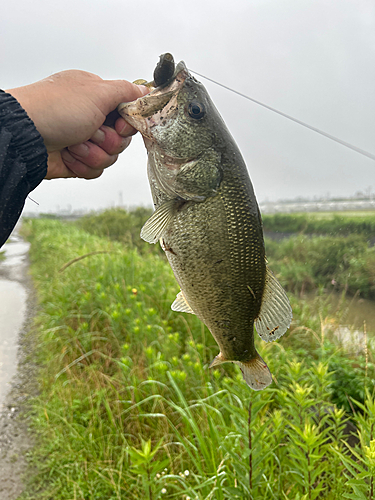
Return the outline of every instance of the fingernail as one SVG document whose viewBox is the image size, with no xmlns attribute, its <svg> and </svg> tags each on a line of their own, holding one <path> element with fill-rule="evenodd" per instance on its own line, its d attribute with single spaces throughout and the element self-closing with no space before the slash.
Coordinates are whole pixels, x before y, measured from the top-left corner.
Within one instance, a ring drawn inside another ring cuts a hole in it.
<svg viewBox="0 0 375 500">
<path fill-rule="evenodd" d="M 134 128 L 128 123 L 126 121 L 125 124 L 121 130 L 120 129 L 119 135 L 128 135 L 133 132 Z"/>
<path fill-rule="evenodd" d="M 84 157 L 88 156 L 89 152 L 89 148 L 86 144 L 82 143 L 82 144 L 75 145 L 68 148 L 69 151 L 77 155 L 78 156 Z"/>
<path fill-rule="evenodd" d="M 98 129 L 91 138 L 90 140 L 95 143 L 98 144 L 104 142 L 106 135 L 105 137 L 105 133 L 102 129 Z"/>
<path fill-rule="evenodd" d="M 144 85 L 138 85 L 138 86 L 143 93 L 143 95 L 145 95 L 149 93 L 150 92 L 150 88 L 149 88 Z"/>
</svg>

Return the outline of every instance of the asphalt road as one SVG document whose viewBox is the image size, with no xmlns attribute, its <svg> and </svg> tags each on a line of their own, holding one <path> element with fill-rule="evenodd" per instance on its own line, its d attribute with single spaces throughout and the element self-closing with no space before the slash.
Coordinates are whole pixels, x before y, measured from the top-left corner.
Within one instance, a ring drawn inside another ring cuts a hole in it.
<svg viewBox="0 0 375 500">
<path fill-rule="evenodd" d="M 19 335 L 25 319 L 26 311 L 27 290 L 22 283 L 26 265 L 26 260 L 29 244 L 22 241 L 16 234 L 1 250 L 5 252 L 6 260 L 0 262 L 0 374 L 0 410 L 2 412 L 6 395 L 10 388 L 10 384 L 12 379 L 16 373 L 17 365 L 17 356 Z"/>
<path fill-rule="evenodd" d="M 28 255 L 29 244 L 24 242 L 18 235 L 16 230 L 9 242 L 2 247 L 0 251 L 5 252 L 6 259 L 0 261 L 0 500 L 16 500 L 25 488 L 23 480 L 26 469 L 26 455 L 32 447 L 32 440 L 28 430 L 28 422 L 25 411 L 28 398 L 36 393 L 35 367 L 33 360 L 33 352 L 36 341 L 28 332 L 34 312 L 34 305 L 35 299 L 31 282 L 28 276 Z"/>
</svg>

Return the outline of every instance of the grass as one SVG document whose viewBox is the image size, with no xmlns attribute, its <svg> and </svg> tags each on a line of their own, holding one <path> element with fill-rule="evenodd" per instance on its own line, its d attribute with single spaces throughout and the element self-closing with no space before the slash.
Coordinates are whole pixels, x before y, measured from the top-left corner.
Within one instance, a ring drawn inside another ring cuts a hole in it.
<svg viewBox="0 0 375 500">
<path fill-rule="evenodd" d="M 324 212 L 312 212 L 308 213 L 308 218 L 319 219 L 329 219 L 333 220 L 336 215 L 344 219 L 349 217 L 352 218 L 361 218 L 366 217 L 374 218 L 374 211 L 369 209 L 369 210 L 346 211 Z"/>
<path fill-rule="evenodd" d="M 363 236 L 366 240 L 373 241 L 375 238 L 375 211 L 362 212 L 357 213 L 353 212 L 315 213 L 303 213 L 283 214 L 263 215 L 262 217 L 265 231 L 270 231 L 280 233 L 323 234 L 333 236 L 346 236 L 355 234 Z"/>
<path fill-rule="evenodd" d="M 374 358 L 370 341 L 367 351 L 350 356 L 337 342 L 333 332 L 339 319 L 326 315 L 324 300 L 320 293 L 314 307 L 291 294 L 294 317 L 291 329 L 278 343 L 258 343 L 260 354 L 267 360 L 276 382 L 261 392 L 250 391 L 235 366 L 229 365 L 210 371 L 207 366 L 219 351 L 208 330 L 194 317 L 169 310 L 178 289 L 171 270 L 158 250 L 139 252 L 133 245 L 98 236 L 71 225 L 52 220 L 30 220 L 23 228 L 31 243 L 31 272 L 38 291 L 40 307 L 35 324 L 39 332 L 40 396 L 31 402 L 32 427 L 38 438 L 36 446 L 29 458 L 33 473 L 23 499 L 53 500 L 171 499 L 310 499 L 373 498 L 373 479 L 375 467 L 375 445 Z M 349 446 L 348 419 L 354 427 L 357 440 Z M 279 277 L 284 281 L 280 266 Z"/>
<path fill-rule="evenodd" d="M 276 233 L 294 233 L 293 237 L 277 240 L 266 238 L 267 256 L 273 271 L 282 277 L 285 288 L 290 292 L 301 295 L 312 290 L 317 290 L 321 287 L 337 292 L 345 291 L 349 295 L 375 299 L 375 226 L 375 215 L 373 211 L 367 212 L 345 212 L 263 215 L 264 229 Z M 150 215 L 151 210 L 140 207 L 130 212 L 120 209 L 111 209 L 104 212 L 87 216 L 77 222 L 77 226 L 90 233 L 123 243 L 128 248 L 137 248 L 142 255 L 155 251 L 162 255 L 159 245 L 155 246 L 145 243 L 139 236 L 140 229 Z"/>
<path fill-rule="evenodd" d="M 267 255 L 271 268 L 278 275 L 282 276 L 283 282 L 287 290 L 298 294 L 321 287 L 339 292 L 344 291 L 352 295 L 358 294 L 363 298 L 370 298 L 375 299 L 375 246 L 370 246 L 363 235 L 353 234 L 346 237 L 340 236 L 320 236 L 312 237 L 301 235 L 296 235 L 281 241 L 266 240 Z"/>
<path fill-rule="evenodd" d="M 88 215 L 82 218 L 77 221 L 77 226 L 92 234 L 100 236 L 104 236 L 112 240 L 118 241 L 130 248 L 136 248 L 142 253 L 151 253 L 156 248 L 143 241 L 139 236 L 140 229 L 152 213 L 152 209 L 142 207 L 138 207 L 131 211 L 120 209 L 111 209 L 95 214 Z"/>
</svg>

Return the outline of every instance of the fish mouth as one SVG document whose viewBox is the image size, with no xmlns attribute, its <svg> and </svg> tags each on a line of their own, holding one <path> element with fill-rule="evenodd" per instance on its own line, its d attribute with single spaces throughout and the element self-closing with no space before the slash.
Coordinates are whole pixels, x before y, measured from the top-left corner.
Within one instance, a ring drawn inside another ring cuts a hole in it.
<svg viewBox="0 0 375 500">
<path fill-rule="evenodd" d="M 120 115 L 131 125 L 140 132 L 145 138 L 152 139 L 151 131 L 152 127 L 162 122 L 167 117 L 164 115 L 171 115 L 177 108 L 173 105 L 174 101 L 177 105 L 177 96 L 184 84 L 186 79 L 190 76 L 187 68 L 184 62 L 180 61 L 176 67 L 174 72 L 170 80 L 155 88 L 150 93 L 132 102 L 120 104 L 117 109 Z M 162 116 L 160 112 L 163 110 L 167 111 Z"/>
</svg>

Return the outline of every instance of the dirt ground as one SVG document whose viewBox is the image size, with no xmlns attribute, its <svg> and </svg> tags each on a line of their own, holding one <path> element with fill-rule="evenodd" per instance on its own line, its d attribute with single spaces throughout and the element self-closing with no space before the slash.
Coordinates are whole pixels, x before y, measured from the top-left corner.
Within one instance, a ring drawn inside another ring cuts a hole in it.
<svg viewBox="0 0 375 500">
<path fill-rule="evenodd" d="M 17 372 L 12 381 L 10 390 L 5 399 L 5 403 L 0 414 L 0 500 L 16 500 L 24 489 L 23 476 L 26 470 L 26 455 L 32 445 L 32 437 L 28 430 L 27 402 L 30 397 L 37 394 L 36 369 L 33 353 L 37 344 L 35 335 L 30 327 L 36 310 L 36 304 L 35 295 L 30 278 L 27 273 L 28 268 L 27 256 L 17 270 L 17 280 L 25 287 L 27 292 L 26 317 L 23 326 L 18 334 L 18 365 Z M 14 279 L 14 275 L 11 275 L 11 269 L 0 268 L 0 277 L 6 279 Z"/>
</svg>

